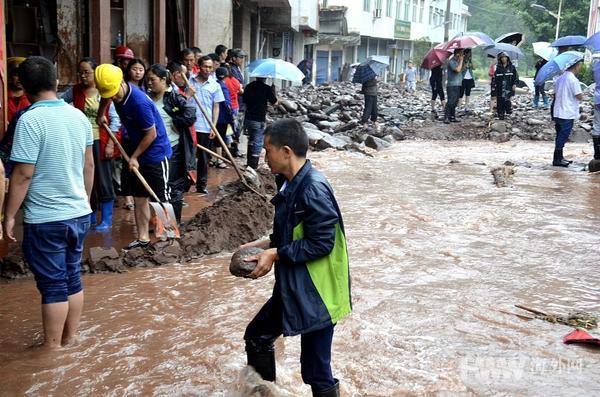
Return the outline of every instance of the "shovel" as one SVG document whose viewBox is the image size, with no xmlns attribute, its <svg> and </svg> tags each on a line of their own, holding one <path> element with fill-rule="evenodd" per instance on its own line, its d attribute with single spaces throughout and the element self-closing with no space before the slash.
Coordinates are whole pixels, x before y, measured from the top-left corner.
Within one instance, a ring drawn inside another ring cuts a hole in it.
<svg viewBox="0 0 600 397">
<path fill-rule="evenodd" d="M 260 186 L 260 180 L 257 172 L 251 167 L 247 167 L 245 171 L 245 176 L 252 184 L 256 186 Z M 213 151 L 199 144 L 196 145 L 196 146 L 210 155 L 215 157 L 233 166 L 233 163 L 229 160 Z"/>
<path fill-rule="evenodd" d="M 151 196 L 156 202 L 151 202 L 149 203 L 156 215 L 155 235 L 161 240 L 164 240 L 168 238 L 180 238 L 180 233 L 173 208 L 170 203 L 160 202 L 160 201 L 155 193 L 148 184 L 137 168 L 132 168 L 134 173 Z M 111 139 L 119 149 L 123 157 L 129 165 L 130 159 L 116 137 L 112 132 L 107 124 L 103 124 Z"/>
<path fill-rule="evenodd" d="M 220 135 L 216 127 L 209 116 L 199 100 L 196 94 L 194 94 L 193 97 L 198 107 L 201 111 L 205 119 L 206 119 L 223 150 L 226 154 L 230 164 L 232 165 L 235 171 L 243 184 L 250 190 L 265 199 L 267 199 L 267 196 L 250 186 L 240 171 L 231 154 L 227 146 Z M 186 75 L 182 74 L 185 81 L 186 85 L 190 85 L 189 81 Z"/>
</svg>

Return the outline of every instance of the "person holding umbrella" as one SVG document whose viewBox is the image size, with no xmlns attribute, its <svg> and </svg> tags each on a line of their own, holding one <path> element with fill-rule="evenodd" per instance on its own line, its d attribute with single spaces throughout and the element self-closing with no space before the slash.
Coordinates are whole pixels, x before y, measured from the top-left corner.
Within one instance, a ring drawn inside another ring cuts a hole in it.
<svg viewBox="0 0 600 397">
<path fill-rule="evenodd" d="M 535 92 L 533 102 L 534 108 L 538 108 L 540 95 L 542 96 L 544 107 L 546 108 L 549 106 L 548 101 L 548 96 L 545 91 L 544 83 L 540 84 L 534 84 Z M 534 77 L 534 82 L 539 70 L 548 62 L 544 58 L 540 57 L 538 61 L 536 62 L 535 67 L 536 71 Z"/>
<path fill-rule="evenodd" d="M 451 122 L 457 122 L 455 115 L 456 108 L 458 104 L 463 77 L 462 73 L 463 67 L 463 50 L 459 48 L 454 50 L 454 55 L 448 63 L 447 70 L 447 90 L 448 100 L 445 108 L 444 123 L 448 124 Z"/>
<path fill-rule="evenodd" d="M 571 133 L 575 120 L 578 120 L 580 115 L 579 109 L 579 105 L 583 97 L 580 83 L 576 76 L 579 73 L 583 60 L 581 59 L 567 69 L 561 76 L 557 78 L 555 85 L 554 110 L 554 114 L 555 128 L 557 133 L 553 161 L 553 166 L 568 167 L 571 162 L 564 159 L 563 154 L 563 149 Z"/>
<path fill-rule="evenodd" d="M 516 83 L 518 79 L 518 74 L 507 53 L 503 52 L 498 54 L 499 61 L 497 65 L 494 77 L 495 86 L 497 98 L 497 112 L 499 120 L 504 120 L 506 114 L 512 114 L 511 99 L 515 92 L 516 88 Z"/>
<path fill-rule="evenodd" d="M 463 78 L 462 83 L 460 91 L 460 99 L 464 98 L 464 108 L 465 112 L 468 112 L 470 94 L 472 89 L 475 85 L 475 76 L 473 71 L 474 67 L 472 61 L 472 56 L 471 49 L 466 49 L 464 52 L 463 72 L 462 70 Z"/>
</svg>

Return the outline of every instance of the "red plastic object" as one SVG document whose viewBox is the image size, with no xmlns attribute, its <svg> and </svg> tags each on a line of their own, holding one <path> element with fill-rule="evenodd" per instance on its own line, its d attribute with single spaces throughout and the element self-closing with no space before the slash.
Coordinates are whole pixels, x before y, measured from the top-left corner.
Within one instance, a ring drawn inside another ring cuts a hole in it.
<svg viewBox="0 0 600 397">
<path fill-rule="evenodd" d="M 587 332 L 580 329 L 576 329 L 568 334 L 563 338 L 563 342 L 566 344 L 579 343 L 596 345 L 600 346 L 600 339 L 593 336 Z"/>
</svg>

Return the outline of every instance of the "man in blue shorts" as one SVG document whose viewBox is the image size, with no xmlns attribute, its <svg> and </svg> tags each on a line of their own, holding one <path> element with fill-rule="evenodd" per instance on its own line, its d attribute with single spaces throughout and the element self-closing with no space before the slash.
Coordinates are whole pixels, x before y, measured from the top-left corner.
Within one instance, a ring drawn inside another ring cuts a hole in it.
<svg viewBox="0 0 600 397">
<path fill-rule="evenodd" d="M 130 169 L 137 168 L 162 203 L 169 201 L 168 177 L 169 173 L 169 162 L 172 152 L 165 127 L 158 110 L 151 99 L 137 87 L 124 81 L 121 69 L 109 64 L 102 64 L 95 69 L 95 76 L 96 86 L 102 98 L 110 98 L 114 102 L 116 110 L 127 133 L 133 152 L 130 156 Z M 135 216 L 138 238 L 128 245 L 128 249 L 148 246 L 150 242 L 149 227 L 150 215 L 149 194 L 137 177 L 131 179 L 131 189 L 135 202 Z"/>
<path fill-rule="evenodd" d="M 21 63 L 19 70 L 19 78 L 32 105 L 21 117 L 17 123 L 10 160 L 14 163 L 5 214 L 4 226 L 8 239 L 15 241 L 14 233 L 15 217 L 22 203 L 24 220 L 23 241 L 23 252 L 26 260 L 35 277 L 38 288 L 42 296 L 42 315 L 44 334 L 44 347 L 56 348 L 66 344 L 74 337 L 79 324 L 83 306 L 83 290 L 80 277 L 80 265 L 83 248 L 83 243 L 90 226 L 90 212 L 89 198 L 93 184 L 94 166 L 92 150 L 93 140 L 91 125 L 84 114 L 56 97 L 57 75 L 53 64 L 45 58 L 34 56 Z"/>
</svg>

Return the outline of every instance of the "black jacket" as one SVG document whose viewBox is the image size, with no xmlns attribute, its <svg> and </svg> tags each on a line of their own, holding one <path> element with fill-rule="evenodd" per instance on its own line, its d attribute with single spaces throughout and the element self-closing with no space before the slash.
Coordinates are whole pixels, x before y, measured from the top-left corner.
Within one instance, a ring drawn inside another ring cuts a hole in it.
<svg viewBox="0 0 600 397">
<path fill-rule="evenodd" d="M 184 96 L 172 90 L 165 92 L 163 99 L 163 108 L 171 117 L 174 126 L 180 134 L 179 145 L 183 145 L 186 165 L 186 170 L 196 170 L 196 165 L 195 155 L 196 150 L 190 127 L 193 126 L 196 120 L 196 110 L 194 106 L 189 104 Z"/>
<path fill-rule="evenodd" d="M 513 64 L 509 61 L 505 68 L 500 61 L 498 62 L 495 73 L 493 78 L 496 89 L 497 96 L 504 98 L 510 98 L 514 93 L 512 87 L 516 85 L 519 78 L 516 69 Z"/>
</svg>

